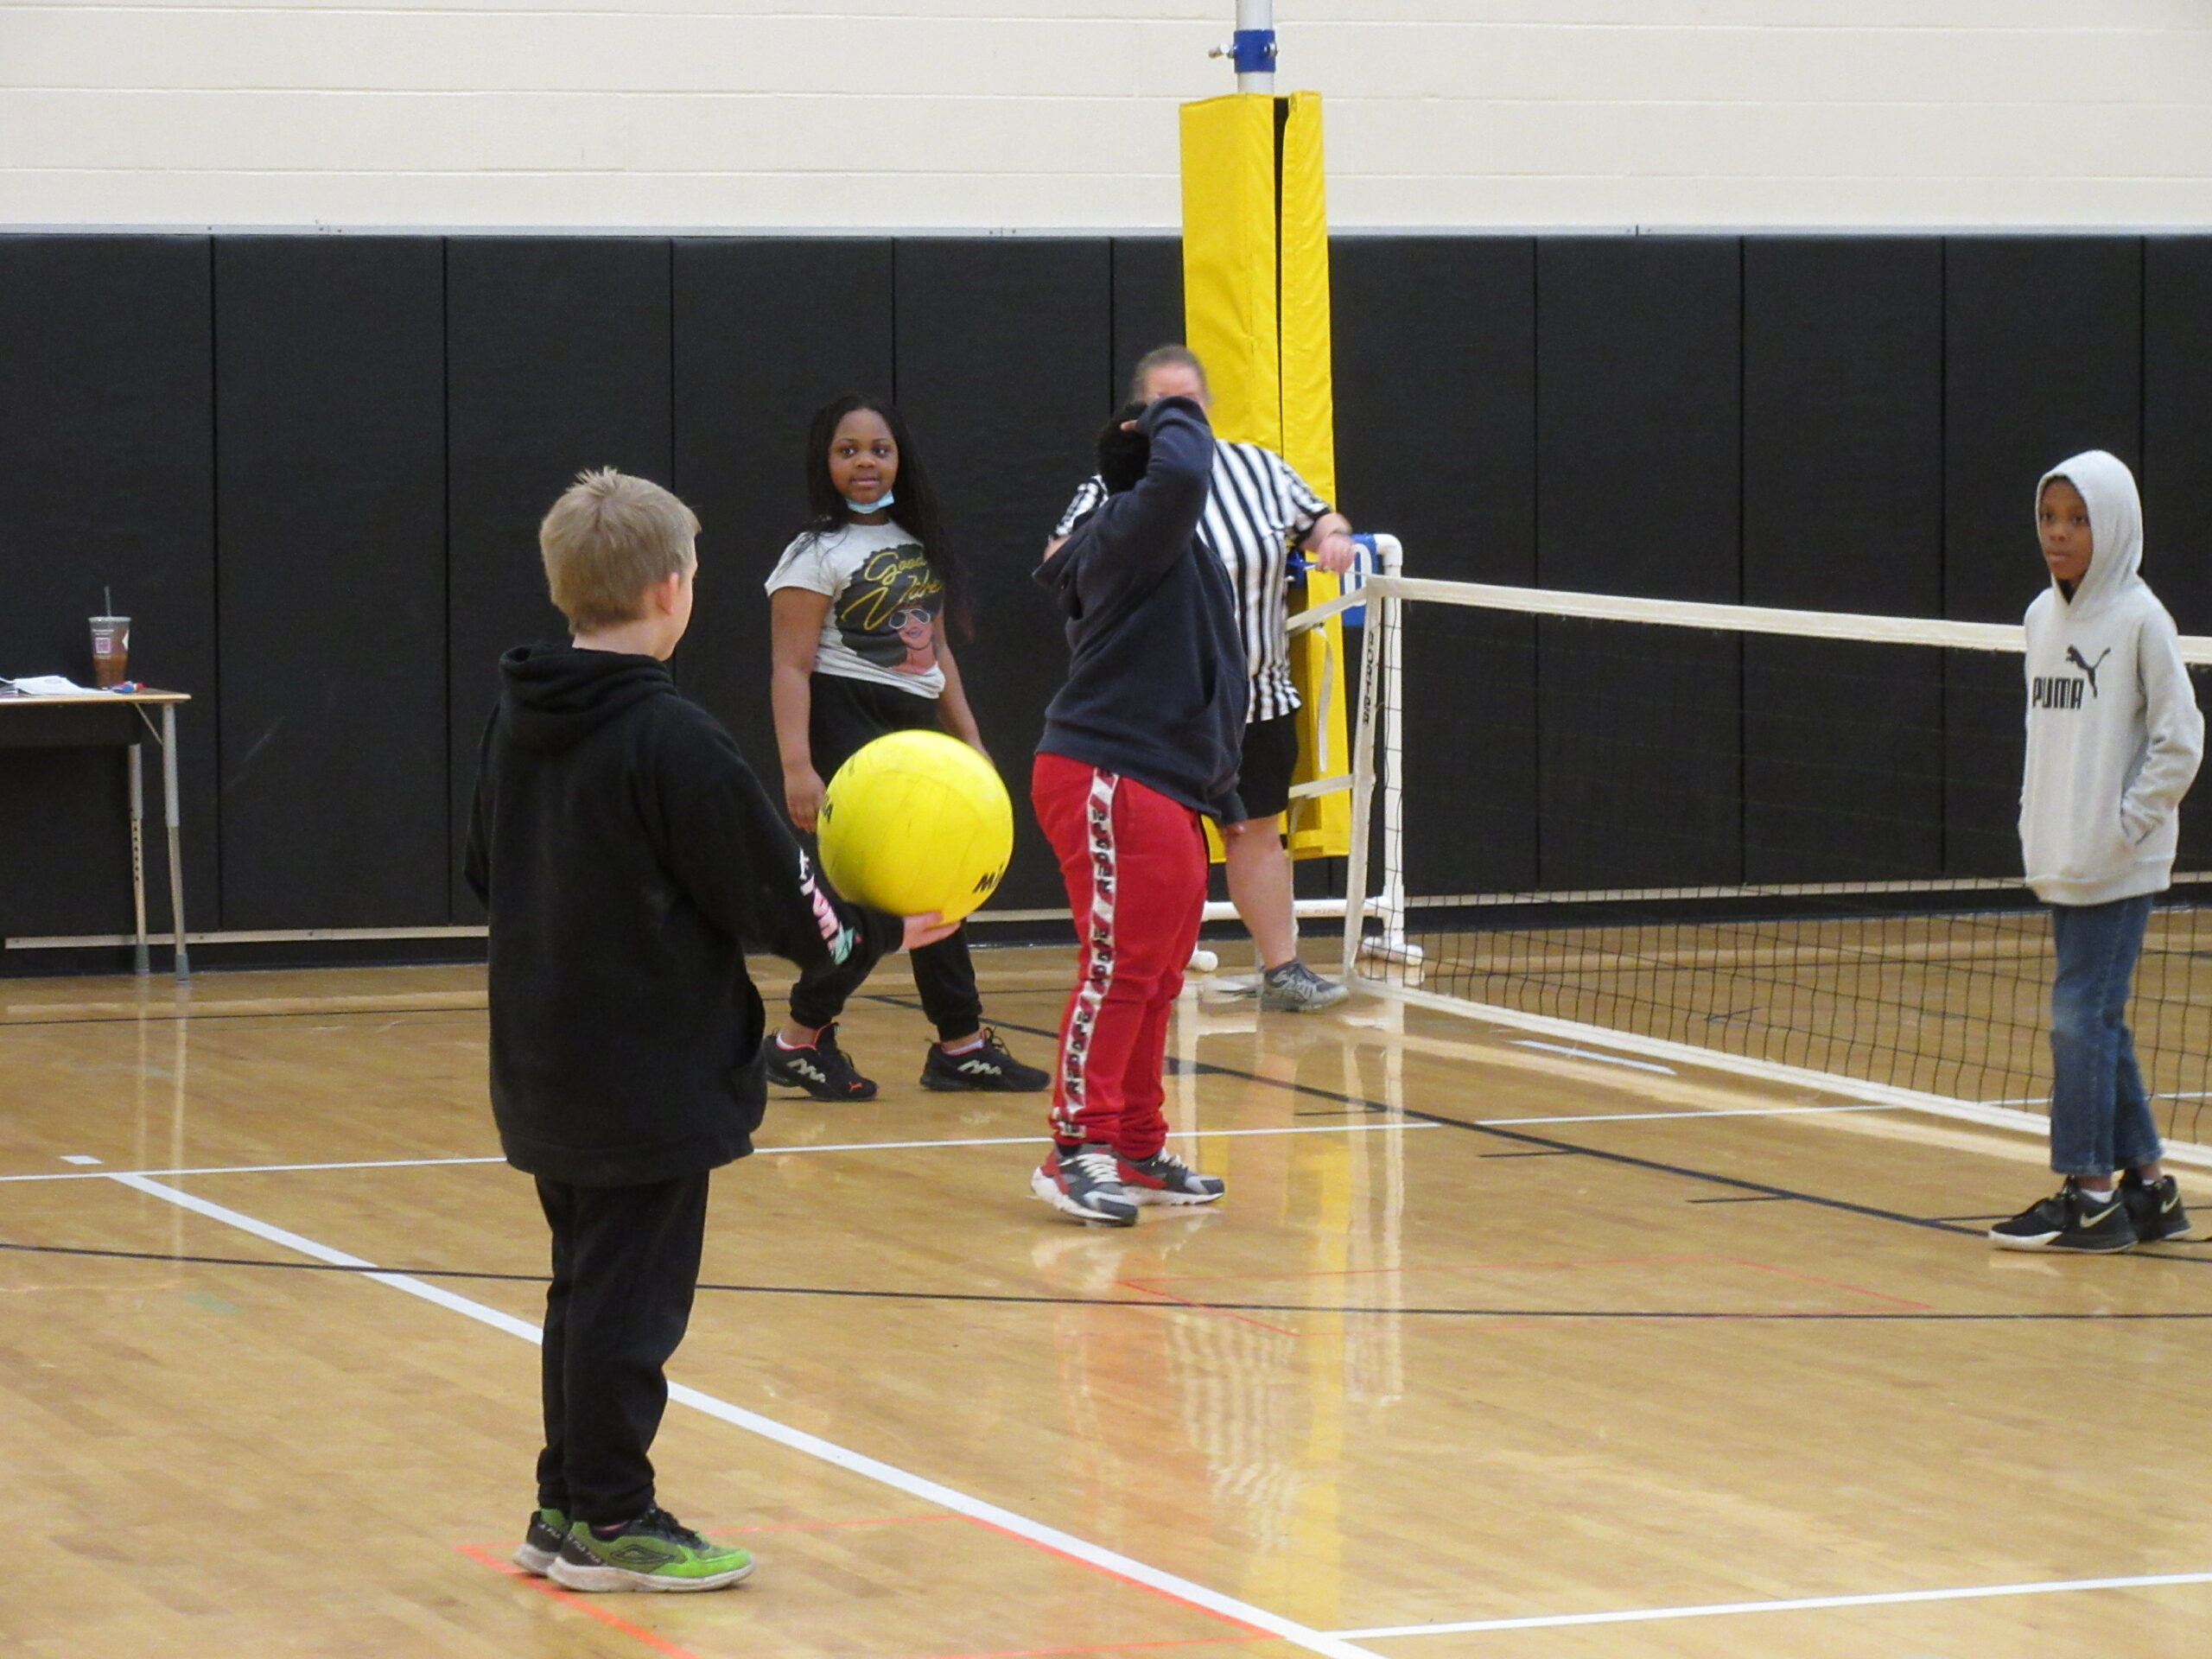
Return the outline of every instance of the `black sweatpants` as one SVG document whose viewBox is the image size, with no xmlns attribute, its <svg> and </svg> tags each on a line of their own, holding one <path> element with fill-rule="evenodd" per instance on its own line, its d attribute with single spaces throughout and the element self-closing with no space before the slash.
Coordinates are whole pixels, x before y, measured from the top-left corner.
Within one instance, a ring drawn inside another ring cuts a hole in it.
<svg viewBox="0 0 2212 1659">
<path fill-rule="evenodd" d="M 936 700 L 891 687 L 817 671 L 811 677 L 810 742 L 815 771 L 827 781 L 847 759 L 874 739 L 903 729 L 940 730 Z M 963 928 L 941 942 L 909 952 L 917 994 L 940 1039 L 957 1039 L 976 1031 L 982 1023 L 982 1007 Z M 794 1023 L 814 1029 L 836 1020 L 850 996 L 865 979 L 869 967 L 856 956 L 850 963 L 806 970 L 794 986 L 790 1001 Z"/>
<path fill-rule="evenodd" d="M 542 1359 L 545 1444 L 538 1462 L 538 1503 L 592 1524 L 612 1525 L 632 1519 L 655 1503 L 654 1471 L 648 1453 L 666 1407 L 664 1364 L 685 1333 L 700 1268 L 709 1175 L 702 1173 L 643 1186 L 588 1187 L 537 1179 L 537 1193 L 551 1233 L 552 1281 L 548 1292 Z"/>
</svg>

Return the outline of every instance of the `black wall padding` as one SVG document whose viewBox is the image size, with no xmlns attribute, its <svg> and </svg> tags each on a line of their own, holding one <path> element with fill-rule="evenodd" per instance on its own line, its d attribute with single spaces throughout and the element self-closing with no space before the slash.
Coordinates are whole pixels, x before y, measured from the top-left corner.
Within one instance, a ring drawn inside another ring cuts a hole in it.
<svg viewBox="0 0 2212 1659">
<path fill-rule="evenodd" d="M 2145 576 L 2163 600 L 2183 633 L 2212 634 L 2212 436 L 2205 429 L 2212 404 L 2212 238 L 2158 238 L 2145 244 L 2142 461 L 2141 479 L 2145 518 Z"/>
<path fill-rule="evenodd" d="M 1942 245 L 1927 239 L 1832 238 L 1748 240 L 1744 249 L 1744 601 L 1749 605 L 1901 616 L 1936 616 L 1942 605 L 1943 289 Z M 1745 879 L 1777 883 L 1919 879 L 1942 873 L 1942 660 L 1935 652 L 1748 636 L 1745 642 Z"/>
<path fill-rule="evenodd" d="M 1944 615 L 1962 620 L 2016 623 L 2048 579 L 2038 554 L 2032 506 L 2036 479 L 2065 456 L 2092 448 L 2108 448 L 2133 467 L 2142 460 L 2142 244 L 2137 238 L 1954 238 L 1947 241 Z M 1947 680 L 1947 873 L 1956 875 L 2016 877 L 2020 870 L 2017 823 L 2022 736 L 2020 670 L 2017 659 L 1954 653 Z"/>
<path fill-rule="evenodd" d="M 1739 598 L 1741 252 L 1737 238 L 1560 238 L 1536 245 L 1537 575 L 1545 587 L 1725 602 Z M 1627 651 L 1607 651 L 1587 626 L 1548 623 L 1539 632 L 1541 879 L 1546 887 L 1574 890 L 1727 883 L 1740 880 L 1740 653 L 1737 641 L 1658 628 L 1637 631 Z"/>
<path fill-rule="evenodd" d="M 0 237 L 0 449 L 16 481 L 0 539 L 0 674 L 62 673 L 88 682 L 92 672 L 86 618 L 101 609 L 104 584 L 133 622 L 130 671 L 141 681 L 194 696 L 179 715 L 186 848 L 187 921 L 194 927 L 219 925 L 217 691 L 209 241 L 204 237 L 71 235 Z M 0 751 L 0 935 L 31 936 L 126 931 L 130 921 L 123 750 Z M 149 887 L 155 925 L 168 912 L 158 827 L 149 836 Z M 149 741 L 145 752 L 150 827 L 159 825 L 159 754 Z"/>
<path fill-rule="evenodd" d="M 1109 411 L 1126 398 L 1129 373 L 1136 359 L 1158 346 L 1184 343 L 1185 327 L 1179 238 L 1122 238 L 1112 242 L 1112 342 L 1109 378 L 1104 392 L 1104 406 Z"/>
<path fill-rule="evenodd" d="M 446 676 L 446 524 L 443 244 L 429 238 L 223 238 L 215 244 L 216 409 L 225 923 L 232 929 L 438 925 L 448 919 L 448 810 Z"/>
<path fill-rule="evenodd" d="M 2212 442 L 2205 429 L 2212 404 L 2212 239 L 2176 237 L 2150 238 L 2145 245 L 2144 298 L 2143 489 L 2145 519 L 2145 575 L 2186 634 L 2212 635 Z M 2183 810 L 2180 868 L 2198 871 L 2212 868 L 2212 779 L 2205 779 Z M 2196 673 L 2200 703 L 2212 701 L 2212 669 Z"/>
<path fill-rule="evenodd" d="M 535 535 L 540 518 L 580 470 L 607 466 L 664 482 L 672 475 L 671 245 L 665 239 L 453 238 L 447 246 L 449 732 L 454 809 L 451 880 L 454 919 L 475 920 L 482 912 L 460 876 L 459 861 L 482 729 L 498 696 L 499 652 L 519 642 L 565 636 L 565 626 L 549 602 Z"/>
<path fill-rule="evenodd" d="M 956 657 L 986 742 L 1016 799 L 1016 854 L 998 902 L 1009 908 L 1065 906 L 1057 867 L 1027 804 L 1029 771 L 1046 706 L 1065 675 L 1065 645 L 1059 613 L 1030 575 L 1067 499 L 1092 469 L 1091 442 L 1110 405 L 1102 392 L 1113 377 L 1112 248 L 1105 239 L 913 239 L 897 246 L 897 394 L 939 486 L 974 608 L 975 637 L 956 644 Z"/>
<path fill-rule="evenodd" d="M 135 619 L 135 671 L 197 697 L 182 715 L 190 920 L 203 928 L 396 926 L 475 918 L 456 860 L 499 651 L 563 629 L 544 597 L 535 526 L 577 470 L 611 464 L 671 484 L 703 518 L 699 605 L 677 677 L 732 727 L 774 791 L 765 574 L 803 514 L 802 435 L 812 408 L 849 388 L 889 391 L 939 478 L 975 601 L 976 634 L 957 647 L 986 736 L 1020 804 L 1006 908 L 1061 905 L 1059 879 L 1025 804 L 1031 752 L 1065 662 L 1059 620 L 1029 574 L 1137 354 L 1183 332 L 1174 238 L 178 237 L 0 236 L 0 441 L 26 487 L 0 531 L 0 673 L 90 672 L 84 625 L 105 582 Z M 2030 491 L 2042 469 L 2094 445 L 2139 467 L 2151 581 L 2186 632 L 2212 634 L 2212 237 L 1341 237 L 1333 244 L 1339 496 L 1356 524 L 1400 534 L 1416 575 L 2013 623 L 2041 586 Z M 1420 612 L 1408 646 L 1409 885 L 1426 893 L 1967 874 L 2016 880 L 2021 695 L 2017 659 L 1725 640 Z M 118 932 L 130 917 L 121 760 L 112 752 L 0 748 L 0 933 Z M 2212 796 L 2184 810 L 2184 864 L 2212 868 Z M 166 910 L 158 833 L 149 870 L 156 925 Z M 1797 791 L 1789 810 L 1738 804 Z"/>
<path fill-rule="evenodd" d="M 1408 575 L 1529 586 L 1535 572 L 1535 254 L 1531 238 L 1440 237 L 1344 238 L 1332 247 L 1337 446 L 1340 501 L 1357 526 L 1389 530 L 1403 542 Z M 1535 628 L 1525 618 L 1472 613 L 1448 628 L 1418 631 L 1409 641 L 1407 674 L 1408 890 L 1416 894 L 1529 889 L 1537 880 Z M 1491 738 L 1469 743 L 1471 721 Z"/>
<path fill-rule="evenodd" d="M 1342 238 L 1332 249 L 1338 470 L 1343 502 L 1357 525 L 1388 529 L 1405 543 L 1409 573 L 1439 579 L 1529 585 L 1535 575 L 1535 244 L 1528 238 L 1435 237 Z"/>
<path fill-rule="evenodd" d="M 805 516 L 804 441 L 812 410 L 845 392 L 893 395 L 893 242 L 829 239 L 679 240 L 675 245 L 675 488 L 702 517 L 701 569 L 692 626 L 673 664 L 679 684 L 729 726 L 774 800 L 781 800 L 779 762 L 768 702 L 770 627 L 765 580 Z"/>
</svg>

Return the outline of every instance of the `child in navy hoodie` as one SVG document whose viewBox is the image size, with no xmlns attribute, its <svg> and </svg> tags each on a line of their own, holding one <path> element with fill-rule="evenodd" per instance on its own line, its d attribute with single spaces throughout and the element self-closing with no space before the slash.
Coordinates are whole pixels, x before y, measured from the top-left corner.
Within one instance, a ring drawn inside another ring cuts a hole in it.
<svg viewBox="0 0 2212 1659">
<path fill-rule="evenodd" d="M 2019 823 L 2027 882 L 2050 907 L 2057 964 L 2051 998 L 2051 1166 L 2065 1179 L 2060 1191 L 1989 1231 L 1999 1248 L 2102 1253 L 2187 1235 L 2190 1228 L 2174 1180 L 2161 1166 L 2161 1146 L 2125 1018 L 2132 978 L 2156 894 L 2168 887 L 2177 842 L 2179 805 L 2199 766 L 2204 729 L 2171 617 L 2139 575 L 2143 520 L 2135 480 L 2124 463 L 2102 450 L 2071 457 L 2039 480 L 2036 505 L 2042 551 L 2052 581 L 2026 612 L 2027 747 Z"/>
<path fill-rule="evenodd" d="M 1071 658 L 1067 681 L 1049 706 L 1033 774 L 1033 805 L 1060 862 L 1082 950 L 1077 982 L 1064 1014 L 1053 1103 L 1053 1150 L 1032 1177 L 1032 1192 L 1062 1211 L 1088 1221 L 1133 1225 L 1141 1204 L 1197 1205 L 1219 1200 L 1225 1186 L 1166 1151 L 1163 1069 L 1169 1018 L 1198 931 L 1208 873 L 1201 815 L 1230 824 L 1244 817 L 1236 791 L 1246 708 L 1246 677 L 1227 573 L 1195 535 L 1211 478 L 1214 441 L 1200 405 L 1186 397 L 1124 410 L 1100 436 L 1099 456 L 1108 496 L 1034 573 L 1065 611 Z"/>
</svg>

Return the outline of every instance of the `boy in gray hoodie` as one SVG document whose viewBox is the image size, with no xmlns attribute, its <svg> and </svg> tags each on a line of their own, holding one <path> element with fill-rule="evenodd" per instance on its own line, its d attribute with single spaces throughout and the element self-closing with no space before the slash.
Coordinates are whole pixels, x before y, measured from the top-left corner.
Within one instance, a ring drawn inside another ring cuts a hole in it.
<svg viewBox="0 0 2212 1659">
<path fill-rule="evenodd" d="M 2026 754 L 2019 823 L 2027 884 L 2050 906 L 2056 964 L 2051 1001 L 2051 1168 L 2065 1179 L 2058 1192 L 1989 1230 L 1999 1248 L 2101 1253 L 2188 1235 L 2190 1224 L 2160 1160 L 2162 1149 L 2125 1019 L 2133 975 L 2156 893 L 2168 888 L 2177 842 L 2178 807 L 2200 765 L 2204 729 L 2171 617 L 2140 576 L 2143 518 L 2135 480 L 2121 461 L 2101 450 L 2071 457 L 2038 481 L 2038 535 L 2052 582 L 2025 613 Z"/>
</svg>

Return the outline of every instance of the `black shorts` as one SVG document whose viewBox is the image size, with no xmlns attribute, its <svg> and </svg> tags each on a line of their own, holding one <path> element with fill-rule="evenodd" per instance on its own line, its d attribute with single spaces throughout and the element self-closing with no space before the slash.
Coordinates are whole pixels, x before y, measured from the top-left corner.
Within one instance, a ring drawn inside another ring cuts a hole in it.
<svg viewBox="0 0 2212 1659">
<path fill-rule="evenodd" d="M 1237 785 L 1248 821 L 1268 818 L 1287 811 L 1293 774 L 1300 755 L 1294 710 L 1270 719 L 1249 722 L 1245 728 Z"/>
</svg>

